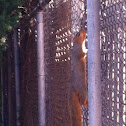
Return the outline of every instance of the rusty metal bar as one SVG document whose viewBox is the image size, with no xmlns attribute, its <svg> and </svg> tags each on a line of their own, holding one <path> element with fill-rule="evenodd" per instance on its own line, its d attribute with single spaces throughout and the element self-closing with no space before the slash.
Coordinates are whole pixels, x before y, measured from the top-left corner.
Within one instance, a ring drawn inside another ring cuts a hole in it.
<svg viewBox="0 0 126 126">
<path fill-rule="evenodd" d="M 89 107 L 89 126 L 99 126 L 103 125 L 101 123 L 101 88 L 101 71 L 100 48 L 100 15 L 99 17 L 100 1 L 98 0 L 87 0 L 87 16 L 88 34 L 88 85 Z"/>
<path fill-rule="evenodd" d="M 43 11 L 41 11 L 37 13 L 37 61 L 38 71 L 37 69 L 38 73 L 38 104 L 39 120 L 39 126 L 43 126 L 47 125 L 45 123 L 45 116 L 46 112 L 45 107 L 46 109 L 45 104 L 45 78 L 44 63 L 44 33 L 43 29 L 44 31 L 43 26 Z"/>
<path fill-rule="evenodd" d="M 20 117 L 19 113 L 20 109 L 20 86 L 19 71 L 19 54 L 18 39 L 18 33 L 17 29 L 14 29 L 14 56 L 15 70 L 15 79 L 16 93 L 16 119 L 17 123 L 16 121 L 17 125 L 18 126 L 20 126 L 19 115 Z"/>
</svg>

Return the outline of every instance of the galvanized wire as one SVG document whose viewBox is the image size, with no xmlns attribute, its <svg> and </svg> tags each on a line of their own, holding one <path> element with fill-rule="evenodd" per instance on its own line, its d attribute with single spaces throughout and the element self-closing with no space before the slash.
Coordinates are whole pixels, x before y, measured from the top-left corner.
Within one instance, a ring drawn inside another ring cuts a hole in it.
<svg viewBox="0 0 126 126">
<path fill-rule="evenodd" d="M 49 5 L 45 8 L 44 13 L 44 23 L 45 39 L 44 37 L 45 43 L 45 60 L 46 70 L 45 68 L 46 76 L 46 91 L 47 115 L 46 117 L 47 121 L 47 126 L 70 126 L 69 122 L 68 103 L 68 89 L 70 82 L 70 1 L 54 0 L 55 1 L 51 1 Z"/>
<path fill-rule="evenodd" d="M 86 1 L 82 0 L 52 0 L 44 9 L 44 30 L 45 54 L 46 92 L 46 126 L 69 126 L 69 122 L 68 95 L 71 78 L 71 54 L 73 42 L 73 37 L 79 32 L 81 28 L 85 28 L 87 33 L 87 5 Z M 102 88 L 102 125 L 105 126 L 113 125 L 116 126 L 126 126 L 126 4 L 125 0 L 101 0 L 100 16 L 101 40 L 101 48 Z M 39 122 L 38 117 L 38 97 L 37 74 L 37 58 L 36 24 L 36 20 L 34 17 L 29 20 L 20 19 L 20 24 L 18 28 L 19 49 L 20 49 L 19 56 L 20 54 L 20 93 L 21 101 L 20 116 L 21 126 L 37 126 Z M 7 41 L 8 45 L 8 50 L 2 54 L 7 57 L 4 61 L 3 69 L 4 73 L 3 80 L 5 82 L 4 89 L 4 106 L 5 126 L 9 125 L 8 121 L 10 117 L 13 125 L 14 126 L 16 125 L 14 121 L 16 118 L 15 100 L 14 61 L 13 32 L 8 37 Z M 82 112 L 83 126 L 88 126 L 88 110 L 82 107 Z M 33 8 L 32 6 L 29 10 L 30 13 Z M 24 24 L 27 24 L 24 28 Z M 11 112 L 11 118 L 9 115 Z M 34 1 L 31 5 L 33 5 Z"/>
<path fill-rule="evenodd" d="M 69 88 L 71 77 L 71 47 L 72 43 L 71 41 L 76 33 L 84 26 L 86 30 L 86 3 L 83 1 L 79 1 L 79 4 L 76 3 L 76 1 L 67 0 L 61 1 L 63 0 L 52 0 L 49 4 L 44 10 L 44 28 L 45 34 L 44 32 L 45 39 L 44 37 L 45 45 L 45 57 L 46 89 L 46 122 L 48 126 L 70 126 L 69 121 L 68 98 Z M 38 115 L 38 98 L 37 75 L 36 42 L 36 19 L 31 17 L 31 20 L 25 20 L 25 18 L 20 20 L 20 24 L 18 27 L 18 36 L 20 52 L 19 51 L 20 59 L 20 98 L 21 96 L 20 121 L 22 126 L 31 126 L 31 125 L 35 126 L 39 124 Z M 83 124 L 87 125 L 88 110 L 83 109 Z M 8 36 L 8 42 L 10 42 L 9 39 L 10 39 Z M 12 36 L 13 38 L 13 33 Z"/>
<path fill-rule="evenodd" d="M 11 32 L 8 36 L 8 40 L 7 42 L 8 46 L 6 51 L 4 52 L 3 53 L 3 83 L 4 83 L 3 87 L 3 91 L 4 103 L 3 102 L 4 108 L 3 107 L 4 116 L 4 122 L 5 126 L 11 125 L 9 126 L 15 126 L 16 124 L 16 102 L 15 85 L 15 78 L 14 61 L 14 45 L 10 43 L 13 43 L 13 33 Z"/>
<path fill-rule="evenodd" d="M 126 124 L 126 1 L 124 0 L 117 0 L 119 1 L 113 0 L 101 0 L 101 49 L 102 77 L 102 125 L 105 126 L 112 126 L 110 125 L 117 126 L 125 126 Z"/>
<path fill-rule="evenodd" d="M 44 16 L 45 46 L 45 52 L 46 76 L 47 96 L 46 94 L 47 100 L 47 122 L 48 126 L 57 126 L 61 125 L 70 126 L 69 122 L 68 105 L 68 94 L 71 77 L 71 46 L 73 42 L 73 38 L 79 31 L 82 27 L 86 29 L 87 31 L 86 24 L 87 20 L 86 7 L 86 2 L 79 0 L 80 1 L 68 0 L 63 0 L 65 1 L 59 0 L 52 0 L 49 5 L 45 8 Z M 87 125 L 88 112 L 86 109 L 82 109 L 83 113 L 83 125 Z"/>
<path fill-rule="evenodd" d="M 83 28 L 84 28 L 87 34 L 87 1 L 83 0 L 71 0 L 71 43 L 73 46 L 73 39 L 78 32 Z M 82 111 L 83 115 L 82 113 L 83 126 L 88 126 L 88 117 L 89 119 L 88 114 L 88 109 L 87 109 L 82 106 Z M 87 46 L 87 38 L 86 40 L 86 48 Z"/>
<path fill-rule="evenodd" d="M 32 125 L 34 126 L 38 125 L 38 93 L 37 76 L 37 51 L 36 34 L 36 21 L 34 18 L 27 22 L 27 23 L 29 27 L 22 29 L 22 25 L 20 25 L 19 30 L 20 51 L 20 72 L 21 78 L 20 82 L 21 102 L 21 125 L 24 126 L 28 126 Z"/>
</svg>

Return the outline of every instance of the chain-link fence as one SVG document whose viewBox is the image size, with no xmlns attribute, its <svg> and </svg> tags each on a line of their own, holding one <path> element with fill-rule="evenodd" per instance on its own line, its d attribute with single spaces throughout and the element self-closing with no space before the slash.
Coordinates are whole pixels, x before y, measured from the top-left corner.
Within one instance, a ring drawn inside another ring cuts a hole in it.
<svg viewBox="0 0 126 126">
<path fill-rule="evenodd" d="M 18 108 L 19 110 L 20 117 L 17 119 L 16 118 L 16 97 L 15 93 L 16 93 L 15 73 L 15 66 L 16 64 L 14 63 L 15 59 L 14 52 L 14 33 L 9 34 L 7 41 L 7 46 L 8 44 L 7 51 L 3 53 L 5 54 L 3 55 L 4 61 L 3 67 L 4 93 L 4 125 L 7 126 L 14 126 L 18 125 L 16 123 L 18 119 L 19 121 L 20 120 L 22 126 L 34 126 L 38 125 L 37 114 L 38 114 L 37 109 L 37 101 L 38 103 L 37 96 L 37 74 L 36 70 L 37 72 L 36 66 L 37 68 L 36 61 L 37 63 L 36 57 L 36 53 L 35 28 L 35 24 L 33 19 L 32 18 L 29 22 L 25 22 L 27 23 L 27 25 L 24 30 L 22 27 L 22 26 L 18 28 L 18 41 L 19 55 L 18 60 L 19 60 L 20 84 L 20 108 Z"/>
<path fill-rule="evenodd" d="M 124 0 L 117 0 L 119 1 L 113 0 L 101 0 L 101 53 L 102 73 L 102 121 L 102 125 L 105 126 L 125 126 L 126 124 L 126 1 Z"/>
<path fill-rule="evenodd" d="M 8 47 L 7 51 L 3 53 L 3 69 L 2 67 L 3 75 L 3 95 L 4 99 L 3 102 L 4 100 L 3 106 L 4 104 L 4 111 L 3 109 L 4 115 L 4 122 L 5 126 L 10 125 L 8 124 L 15 125 L 16 125 L 16 102 L 15 85 L 15 78 L 14 61 L 14 45 L 10 43 L 13 43 L 13 34 L 12 32 L 8 35 L 8 39 L 7 41 Z"/>
<path fill-rule="evenodd" d="M 70 46 L 71 48 L 70 41 L 70 14 L 70 1 L 54 0 L 55 1 L 51 1 L 49 5 L 45 8 L 44 13 L 44 29 L 45 33 L 44 37 L 45 45 L 45 62 L 46 68 L 45 66 L 46 78 L 46 87 L 47 91 L 46 93 L 47 113 L 46 117 L 48 126 L 62 126 L 66 125 L 67 126 L 69 121 L 68 104 L 68 89 L 70 82 Z"/>
<path fill-rule="evenodd" d="M 33 17 L 30 21 L 26 22 L 28 27 L 22 28 L 22 24 L 20 24 L 20 26 L 18 29 L 18 36 L 20 44 L 20 50 L 19 54 L 20 62 L 20 100 L 21 103 L 20 108 L 20 115 L 21 125 L 24 126 L 37 126 L 38 124 L 38 93 L 37 76 L 37 52 L 36 48 L 37 44 L 36 37 L 36 21 Z"/>
<path fill-rule="evenodd" d="M 68 95 L 71 78 L 71 54 L 73 43 L 73 37 L 79 32 L 82 27 L 84 27 L 87 33 L 87 4 L 85 0 L 53 0 L 43 9 L 44 17 L 44 41 L 45 63 L 45 73 L 46 95 L 46 126 L 69 126 L 69 119 L 70 119 L 68 111 Z M 100 9 L 100 15 L 101 41 L 101 50 L 102 88 L 102 125 L 105 126 L 126 126 L 126 4 L 125 0 L 101 0 Z M 20 116 L 18 120 L 19 120 L 22 126 L 39 126 L 38 113 L 38 94 L 37 55 L 37 39 L 36 18 L 34 17 L 29 20 L 20 19 L 20 24 L 17 29 L 18 31 L 19 64 L 20 86 L 20 105 L 19 112 Z M 3 88 L 4 100 L 4 126 L 16 126 L 16 94 L 14 62 L 14 34 L 12 31 L 8 36 L 7 42 L 8 46 L 7 51 L 3 53 L 3 80 L 4 84 Z M 88 126 L 88 110 L 82 107 L 83 126 Z M 29 13 L 33 7 L 29 8 Z M 32 6 L 34 2 L 30 4 Z M 87 44 L 87 38 L 86 41 Z"/>
</svg>

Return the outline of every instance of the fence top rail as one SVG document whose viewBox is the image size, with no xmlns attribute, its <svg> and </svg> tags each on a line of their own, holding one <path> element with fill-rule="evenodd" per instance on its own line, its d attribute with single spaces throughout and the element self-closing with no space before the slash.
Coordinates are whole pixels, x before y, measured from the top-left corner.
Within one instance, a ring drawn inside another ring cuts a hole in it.
<svg viewBox="0 0 126 126">
<path fill-rule="evenodd" d="M 25 22 L 28 21 L 35 16 L 38 11 L 43 10 L 43 8 L 52 0 L 41 0 L 43 1 L 39 0 L 42 1 L 37 4 L 37 5 L 29 15 L 27 15 L 22 18 L 24 22 L 25 20 Z M 19 23 L 14 27 L 12 31 L 13 31 L 13 30 L 18 28 L 20 24 L 20 20 Z"/>
<path fill-rule="evenodd" d="M 51 0 L 43 0 L 43 1 L 38 3 L 37 7 L 33 10 L 29 16 L 29 17 L 26 18 L 30 19 L 35 16 L 36 12 L 38 12 L 38 11 L 43 9 Z"/>
</svg>

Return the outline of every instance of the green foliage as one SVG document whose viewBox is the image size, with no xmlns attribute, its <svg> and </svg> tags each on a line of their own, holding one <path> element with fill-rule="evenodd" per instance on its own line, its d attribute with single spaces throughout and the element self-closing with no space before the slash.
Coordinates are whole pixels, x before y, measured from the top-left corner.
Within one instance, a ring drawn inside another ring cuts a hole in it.
<svg viewBox="0 0 126 126">
<path fill-rule="evenodd" d="M 21 12 L 21 11 L 22 10 L 17 7 L 22 5 L 22 1 L 20 0 L 0 0 L 0 38 L 4 37 L 5 39 L 7 35 L 7 34 L 11 29 L 12 31 L 12 29 L 17 23 L 17 21 Z"/>
<path fill-rule="evenodd" d="M 1 58 L 2 60 L 1 55 L 2 51 L 6 49 L 6 45 L 5 40 L 6 42 L 7 35 L 18 22 L 19 18 L 22 18 L 23 9 L 22 4 L 23 6 L 23 0 L 0 0 L 0 67 L 1 65 Z M 0 113 L 1 111 L 1 86 L 0 88 Z M 1 112 L 0 114 L 0 123 L 1 121 Z"/>
<path fill-rule="evenodd" d="M 23 3 L 22 0 L 0 0 L 0 61 L 1 59 L 1 52 L 6 49 L 5 41 L 7 36 L 7 35 L 18 22 L 18 19 L 21 18 L 22 14 L 21 12 L 22 10 L 18 7 L 21 7 Z"/>
</svg>

